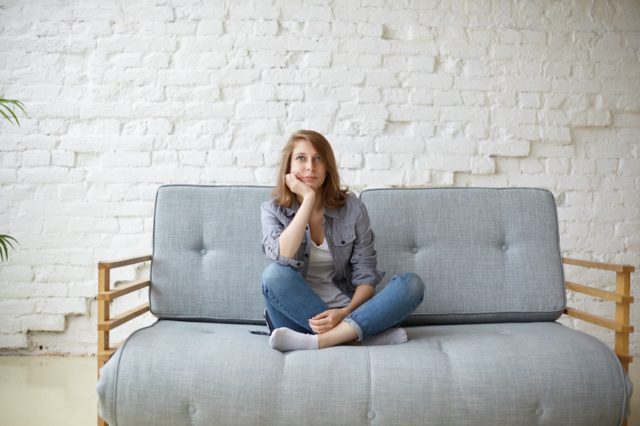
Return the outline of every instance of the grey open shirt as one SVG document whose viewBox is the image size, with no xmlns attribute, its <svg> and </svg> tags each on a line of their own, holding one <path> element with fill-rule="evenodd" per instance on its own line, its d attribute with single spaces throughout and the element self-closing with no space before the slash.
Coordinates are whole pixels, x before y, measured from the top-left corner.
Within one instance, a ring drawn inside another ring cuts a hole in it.
<svg viewBox="0 0 640 426">
<path fill-rule="evenodd" d="M 345 206 L 337 209 L 325 208 L 323 229 L 335 266 L 333 281 L 342 292 L 352 297 L 355 291 L 355 287 L 362 284 L 377 285 L 386 273 L 377 269 L 377 256 L 374 246 L 375 235 L 371 228 L 367 211 L 363 203 L 351 193 L 347 199 Z M 309 225 L 307 227 L 301 245 L 293 258 L 281 256 L 279 252 L 279 237 L 293 219 L 300 206 L 295 199 L 291 208 L 281 207 L 272 200 L 261 204 L 261 217 L 263 238 L 262 243 L 263 252 L 276 263 L 290 266 L 299 271 L 305 278 L 308 269 L 311 241 Z"/>
</svg>

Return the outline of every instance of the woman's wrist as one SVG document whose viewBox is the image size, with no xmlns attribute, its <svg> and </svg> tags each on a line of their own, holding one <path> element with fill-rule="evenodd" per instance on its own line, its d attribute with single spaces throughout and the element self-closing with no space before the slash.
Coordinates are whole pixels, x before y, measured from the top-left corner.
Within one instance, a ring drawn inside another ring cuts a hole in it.
<svg viewBox="0 0 640 426">
<path fill-rule="evenodd" d="M 348 315 L 352 313 L 355 308 L 349 307 L 351 306 L 347 306 L 339 309 L 343 316 L 343 318 L 348 316 Z"/>
<path fill-rule="evenodd" d="M 301 196 L 303 199 L 303 204 L 306 200 L 306 202 L 310 202 L 312 204 L 314 203 L 316 195 L 315 191 L 312 190 L 307 193 Z"/>
</svg>

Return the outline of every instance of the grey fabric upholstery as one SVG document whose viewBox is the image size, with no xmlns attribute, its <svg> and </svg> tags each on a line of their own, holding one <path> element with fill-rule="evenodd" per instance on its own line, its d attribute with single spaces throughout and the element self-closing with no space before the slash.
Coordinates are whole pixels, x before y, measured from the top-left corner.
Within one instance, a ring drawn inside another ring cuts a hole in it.
<svg viewBox="0 0 640 426">
<path fill-rule="evenodd" d="M 620 424 L 629 395 L 629 384 L 613 352 L 595 338 L 552 322 L 427 326 L 408 328 L 409 342 L 401 345 L 370 347 L 337 347 L 319 351 L 300 351 L 284 354 L 268 348 L 267 337 L 248 334 L 257 326 L 168 321 L 164 320 L 135 334 L 105 367 L 100 386 L 100 400 L 104 415 L 111 426 L 228 425 L 368 425 L 372 423 L 383 425 L 574 425 L 579 426 Z"/>
<path fill-rule="evenodd" d="M 151 280 L 150 298 L 151 312 L 159 318 L 262 323 L 264 306 L 260 289 L 260 279 L 262 272 L 269 262 L 261 249 L 260 203 L 270 198 L 271 188 L 251 186 L 217 186 L 167 185 L 159 188 L 156 199 Z"/>
<path fill-rule="evenodd" d="M 271 188 L 170 185 L 157 191 L 150 296 L 152 313 L 161 318 L 156 324 L 134 333 L 103 368 L 98 384 L 101 415 L 113 426 L 246 425 L 540 425 L 617 425 L 628 413 L 631 385 L 614 353 L 596 338 L 552 322 L 562 312 L 565 302 L 555 206 L 551 193 L 534 189 L 462 189 L 370 190 L 362 193 L 375 233 L 380 266 L 390 276 L 400 271 L 417 272 L 426 284 L 425 300 L 410 320 L 408 344 L 374 347 L 343 346 L 317 351 L 299 351 L 283 354 L 268 347 L 267 337 L 248 333 L 262 323 L 261 273 L 268 262 L 260 247 L 259 204 L 270 197 Z"/>
<path fill-rule="evenodd" d="M 372 226 L 376 234 L 379 268 L 388 272 L 386 278 L 399 271 L 411 271 L 419 274 L 425 283 L 425 300 L 407 322 L 416 324 L 434 324 L 515 321 L 545 321 L 558 319 L 565 307 L 564 280 L 558 238 L 558 228 L 554 196 L 546 190 L 527 188 L 498 189 L 492 188 L 431 188 L 427 189 L 376 189 L 363 191 L 360 196 L 367 207 Z"/>
<path fill-rule="evenodd" d="M 564 282 L 559 247 L 555 204 L 551 192 L 537 189 L 434 188 L 428 189 L 388 189 L 363 191 L 361 198 L 367 206 L 375 234 L 380 269 L 387 271 L 386 280 L 398 272 L 417 272 L 426 284 L 425 300 L 407 323 L 416 325 L 507 321 L 541 321 L 558 319 L 565 306 Z M 156 202 L 150 296 L 152 312 L 159 318 L 261 323 L 264 306 L 260 292 L 260 276 L 268 261 L 260 247 L 260 203 L 270 198 L 271 187 L 244 187 L 169 185 L 159 188 Z"/>
</svg>

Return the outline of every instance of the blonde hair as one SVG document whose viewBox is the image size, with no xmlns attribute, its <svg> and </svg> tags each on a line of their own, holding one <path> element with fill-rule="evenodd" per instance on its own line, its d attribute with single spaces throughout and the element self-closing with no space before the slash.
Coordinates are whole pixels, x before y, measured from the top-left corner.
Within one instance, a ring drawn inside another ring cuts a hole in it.
<svg viewBox="0 0 640 426">
<path fill-rule="evenodd" d="M 317 132 L 309 130 L 298 130 L 291 135 L 287 143 L 282 150 L 281 160 L 273 195 L 276 203 L 284 207 L 290 208 L 296 196 L 289 188 L 286 184 L 285 175 L 290 172 L 291 159 L 295 143 L 301 140 L 311 143 L 320 156 L 322 162 L 326 169 L 326 177 L 322 187 L 324 206 L 331 208 L 338 208 L 345 205 L 349 187 L 341 188 L 340 183 L 340 179 L 334 154 L 330 144 L 324 136 Z"/>
</svg>

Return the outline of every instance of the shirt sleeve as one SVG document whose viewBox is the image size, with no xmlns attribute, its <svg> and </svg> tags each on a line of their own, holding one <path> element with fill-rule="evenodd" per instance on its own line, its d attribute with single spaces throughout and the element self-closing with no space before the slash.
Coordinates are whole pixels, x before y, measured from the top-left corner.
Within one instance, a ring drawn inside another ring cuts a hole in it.
<svg viewBox="0 0 640 426">
<path fill-rule="evenodd" d="M 297 259 L 279 255 L 279 240 L 280 236 L 286 227 L 276 215 L 276 207 L 272 201 L 262 203 L 261 207 L 262 241 L 262 250 L 268 258 L 279 264 L 292 267 L 299 270 L 302 266 L 302 262 Z"/>
<path fill-rule="evenodd" d="M 368 213 L 364 204 L 359 201 L 360 215 L 356 223 L 355 231 L 356 235 L 351 261 L 352 267 L 352 282 L 355 286 L 363 284 L 378 285 L 386 273 L 377 269 L 377 254 L 374 247 L 375 235 L 371 228 Z"/>
</svg>

